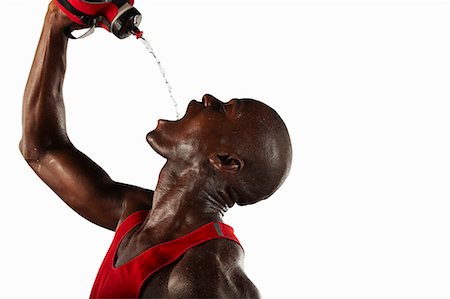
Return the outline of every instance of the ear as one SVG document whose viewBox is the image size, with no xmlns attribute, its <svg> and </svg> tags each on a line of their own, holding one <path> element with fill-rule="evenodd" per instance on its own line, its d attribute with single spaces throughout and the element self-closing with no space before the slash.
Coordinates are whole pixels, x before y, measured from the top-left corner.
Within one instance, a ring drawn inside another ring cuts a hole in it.
<svg viewBox="0 0 450 299">
<path fill-rule="evenodd" d="M 220 171 L 233 173 L 237 173 L 238 172 L 243 168 L 244 164 L 243 160 L 236 154 L 232 153 L 224 153 L 220 152 L 222 153 L 214 153 L 209 156 L 209 161 L 214 167 Z"/>
</svg>

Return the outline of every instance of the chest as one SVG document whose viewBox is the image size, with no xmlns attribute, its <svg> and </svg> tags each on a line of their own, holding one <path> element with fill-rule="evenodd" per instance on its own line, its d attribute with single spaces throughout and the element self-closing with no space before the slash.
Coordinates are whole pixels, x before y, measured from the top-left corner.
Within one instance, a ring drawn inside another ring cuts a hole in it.
<svg viewBox="0 0 450 299">
<path fill-rule="evenodd" d="M 183 288 L 183 293 L 189 292 L 189 277 L 191 273 L 185 272 L 190 266 L 184 266 L 183 271 L 179 270 L 180 265 L 190 264 L 189 254 L 184 254 L 177 259 L 153 272 L 149 277 L 144 280 L 139 292 L 139 298 L 147 298 L 151 297 L 164 298 L 169 298 L 173 292 Z M 148 255 L 148 251 L 151 251 L 155 244 L 150 241 L 149 239 L 139 235 L 139 225 L 132 229 L 123 237 L 115 251 L 113 262 L 114 267 L 118 269 L 125 267 L 125 268 L 142 258 L 141 255 Z M 149 256 L 152 257 L 157 259 L 157 256 Z M 159 264 L 157 261 L 155 264 Z"/>
<path fill-rule="evenodd" d="M 152 245 L 150 242 L 142 243 L 138 242 L 139 235 L 135 234 L 139 231 L 139 226 L 136 226 L 127 233 L 120 242 L 115 252 L 114 259 L 114 267 L 118 268 L 131 261 L 138 256 L 143 252 L 148 249 L 152 247 Z"/>
<path fill-rule="evenodd" d="M 176 260 L 152 273 L 143 283 L 139 291 L 139 298 L 168 298 L 177 297 L 182 294 L 182 297 L 195 297 L 195 284 L 193 278 L 195 275 L 192 270 L 199 261 L 195 260 L 194 256 L 198 256 L 198 250 L 202 250 L 203 247 L 208 247 L 208 245 L 200 245 L 199 248 L 194 248 L 189 250 Z M 137 227 L 129 232 L 122 240 L 116 250 L 114 258 L 114 267 L 119 268 L 124 266 L 127 267 L 127 263 L 132 263 L 134 259 L 139 259 L 141 254 L 152 247 L 152 243 L 148 242 L 141 244 L 135 240 L 139 238 L 135 233 L 139 231 Z"/>
<path fill-rule="evenodd" d="M 228 250 L 218 250 L 226 244 L 238 246 L 232 235 L 228 236 L 232 240 L 223 240 L 223 230 L 216 230 L 217 223 L 210 223 L 186 235 L 168 241 L 156 242 L 151 242 L 149 235 L 140 235 L 140 224 L 126 229 L 118 230 L 108 253 L 101 267 L 92 291 L 93 297 L 135 298 L 158 297 L 171 298 L 183 293 L 183 297 L 196 297 L 199 291 L 207 291 L 207 294 L 212 294 L 218 284 L 212 284 L 210 280 L 214 276 L 221 281 L 219 273 L 226 273 L 219 266 L 209 261 L 216 261 L 218 252 L 228 252 Z M 208 286 L 214 290 L 208 290 Z"/>
</svg>

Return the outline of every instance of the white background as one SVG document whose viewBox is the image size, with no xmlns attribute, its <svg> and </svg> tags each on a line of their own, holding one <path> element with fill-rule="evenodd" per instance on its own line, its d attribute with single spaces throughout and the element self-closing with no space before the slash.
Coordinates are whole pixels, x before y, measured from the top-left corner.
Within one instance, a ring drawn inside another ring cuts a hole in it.
<svg viewBox="0 0 450 299">
<path fill-rule="evenodd" d="M 283 117 L 290 131 L 294 152 L 291 174 L 279 191 L 266 201 L 254 206 L 232 208 L 223 220 L 233 226 L 246 251 L 245 271 L 266 298 L 448 298 L 448 1 L 169 1 L 137 1 L 136 6 L 144 16 L 141 26 L 162 61 L 183 113 L 188 102 L 208 92 L 223 100 L 235 97 L 252 97 L 268 103 Z M 19 154 L 18 145 L 21 134 L 21 99 L 47 7 L 45 0 L 21 1 L 3 1 L 1 6 L 0 105 L 1 154 L 0 207 L 1 231 L 0 298 L 86 298 L 113 234 L 84 220 L 66 206 L 28 167 Z M 159 171 L 164 162 L 145 142 L 145 134 L 154 128 L 158 118 L 174 118 L 173 108 L 156 65 L 141 43 L 133 38 L 120 40 L 100 28 L 93 36 L 69 44 L 65 97 L 69 132 L 73 142 L 118 181 L 154 189 Z"/>
</svg>

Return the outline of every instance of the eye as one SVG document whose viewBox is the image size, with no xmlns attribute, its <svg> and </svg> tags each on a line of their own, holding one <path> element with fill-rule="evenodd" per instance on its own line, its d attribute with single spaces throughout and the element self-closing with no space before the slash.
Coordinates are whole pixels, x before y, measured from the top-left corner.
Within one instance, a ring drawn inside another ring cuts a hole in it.
<svg viewBox="0 0 450 299">
<path fill-rule="evenodd" d="M 221 105 L 223 104 L 216 102 L 212 102 L 214 103 L 211 103 L 208 107 L 215 111 L 223 113 L 227 112 L 226 111 L 224 105 Z"/>
<path fill-rule="evenodd" d="M 233 105 L 226 104 L 221 106 L 221 112 L 225 114 L 228 118 L 229 117 L 233 115 Z"/>
</svg>

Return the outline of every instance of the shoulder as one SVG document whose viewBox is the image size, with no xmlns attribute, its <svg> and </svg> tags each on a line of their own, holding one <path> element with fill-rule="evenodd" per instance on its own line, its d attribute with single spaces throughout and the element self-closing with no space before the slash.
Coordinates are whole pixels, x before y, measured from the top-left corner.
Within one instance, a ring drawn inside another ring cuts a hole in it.
<svg viewBox="0 0 450 299">
<path fill-rule="evenodd" d="M 210 241 L 200 246 L 193 248 L 187 252 L 174 268 L 169 283 L 169 297 L 225 298 L 260 298 L 259 291 L 247 276 L 243 270 L 243 264 L 244 254 L 242 248 L 236 243 L 229 240 L 219 239 Z"/>
</svg>

